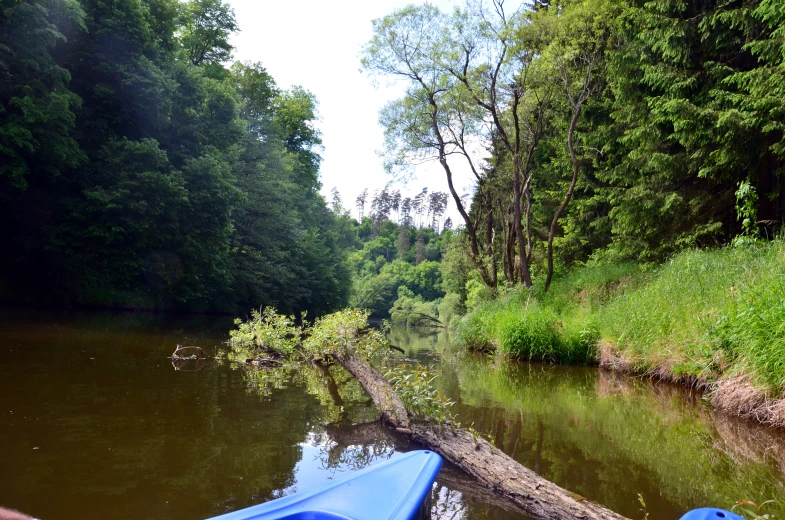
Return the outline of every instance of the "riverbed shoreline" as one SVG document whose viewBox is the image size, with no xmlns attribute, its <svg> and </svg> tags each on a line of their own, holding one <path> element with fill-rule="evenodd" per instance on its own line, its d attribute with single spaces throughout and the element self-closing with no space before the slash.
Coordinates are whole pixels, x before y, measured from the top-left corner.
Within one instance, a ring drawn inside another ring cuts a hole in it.
<svg viewBox="0 0 785 520">
<path fill-rule="evenodd" d="M 785 430 L 785 398 L 772 398 L 763 390 L 754 386 L 745 375 L 714 381 L 703 380 L 692 376 L 678 376 L 663 366 L 644 371 L 635 369 L 632 362 L 613 352 L 609 344 L 600 345 L 599 368 L 636 376 L 646 377 L 701 390 L 713 408 L 727 414 L 766 425 L 779 430 Z"/>
<path fill-rule="evenodd" d="M 547 294 L 536 285 L 533 289 L 516 288 L 502 292 L 497 299 L 480 303 L 463 318 L 456 329 L 457 340 L 469 349 L 494 352 L 503 357 L 550 363 L 585 364 L 668 381 L 703 390 L 706 401 L 719 410 L 777 428 L 785 427 L 785 314 L 785 244 L 781 239 L 742 248 L 726 247 L 714 250 L 694 250 L 681 253 L 665 264 L 653 267 L 630 264 L 592 264 L 573 270 L 555 282 Z"/>
</svg>

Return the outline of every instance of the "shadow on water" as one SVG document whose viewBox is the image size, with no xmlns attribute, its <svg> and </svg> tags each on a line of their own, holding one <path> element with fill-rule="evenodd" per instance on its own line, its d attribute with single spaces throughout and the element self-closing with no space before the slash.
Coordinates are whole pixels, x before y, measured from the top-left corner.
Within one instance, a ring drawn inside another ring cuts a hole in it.
<svg viewBox="0 0 785 520">
<path fill-rule="evenodd" d="M 416 448 L 405 439 L 374 422 L 377 413 L 363 391 L 347 373 L 333 367 L 328 376 L 318 369 L 250 372 L 211 358 L 233 324 L 229 318 L 212 316 L 181 316 L 132 313 L 47 313 L 0 309 L 0 444 L 3 448 L 0 476 L 0 503 L 46 519 L 136 518 L 190 520 L 208 517 L 282 496 Z M 452 346 L 445 331 L 392 329 L 391 338 L 408 356 L 435 367 L 441 389 L 454 400 L 459 419 L 493 435 L 495 444 L 525 465 L 565 487 L 600 502 L 632 518 L 643 518 L 636 494 L 643 494 L 651 518 L 674 519 L 689 508 L 704 505 L 730 507 L 738 499 L 759 500 L 782 497 L 785 442 L 779 433 L 708 412 L 701 404 L 700 396 L 680 388 L 586 368 L 517 364 L 464 355 Z M 505 511 L 503 502 L 448 464 L 436 482 L 435 519 L 518 519 L 522 516 Z M 204 363 L 174 367 L 169 357 L 177 344 L 200 346 L 211 356 Z"/>
</svg>

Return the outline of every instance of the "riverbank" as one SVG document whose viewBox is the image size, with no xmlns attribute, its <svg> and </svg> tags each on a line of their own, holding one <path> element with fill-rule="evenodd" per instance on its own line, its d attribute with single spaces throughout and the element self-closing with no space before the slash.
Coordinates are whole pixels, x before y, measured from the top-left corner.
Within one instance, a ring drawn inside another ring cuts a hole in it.
<svg viewBox="0 0 785 520">
<path fill-rule="evenodd" d="M 537 287 L 530 292 L 518 289 L 502 295 L 496 300 L 480 304 L 459 323 L 458 340 L 471 349 L 492 350 L 503 356 L 539 361 L 599 365 L 701 387 L 715 407 L 779 427 L 785 426 L 785 245 L 779 240 L 740 248 L 728 247 L 713 251 L 687 251 L 655 269 L 644 270 L 633 264 L 594 264 L 575 271 L 556 281 L 546 295 Z"/>
</svg>

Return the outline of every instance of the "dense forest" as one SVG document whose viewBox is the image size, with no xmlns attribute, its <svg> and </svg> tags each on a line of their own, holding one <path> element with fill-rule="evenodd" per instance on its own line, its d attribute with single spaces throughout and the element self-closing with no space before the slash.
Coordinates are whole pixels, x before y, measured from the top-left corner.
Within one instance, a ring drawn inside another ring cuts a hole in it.
<svg viewBox="0 0 785 520">
<path fill-rule="evenodd" d="M 559 0 L 516 3 L 470 0 L 448 13 L 428 4 L 406 6 L 374 22 L 374 34 L 361 53 L 364 70 L 373 77 L 398 80 L 407 87 L 404 96 L 386 105 L 379 118 L 386 135 L 385 159 L 390 170 L 404 170 L 429 159 L 438 163 L 461 218 L 461 233 L 441 263 L 443 295 L 436 310 L 451 301 L 458 314 L 437 313 L 441 322 L 455 327 L 458 344 L 509 358 L 552 363 L 596 364 L 709 389 L 706 399 L 726 411 L 778 426 L 785 426 L 785 245 L 781 230 L 785 208 L 782 178 L 785 156 L 785 5 L 780 0 Z M 454 186 L 458 170 L 469 169 L 476 186 L 471 201 L 464 201 Z"/>
<path fill-rule="evenodd" d="M 412 197 L 402 196 L 400 191 L 386 188 L 370 195 L 366 189 L 357 197 L 355 204 L 359 220 L 354 220 L 347 209 L 343 207 L 339 193 L 334 189 L 331 208 L 344 224 L 354 242 L 347 248 L 349 264 L 353 281 L 349 303 L 351 307 L 369 310 L 375 318 L 391 318 L 396 322 L 423 325 L 442 325 L 438 317 L 444 313 L 463 314 L 463 307 L 454 308 L 455 296 L 442 304 L 455 262 L 461 263 L 463 256 L 459 232 L 453 231 L 451 217 L 445 217 L 448 195 L 442 192 L 429 192 L 427 187 Z"/>
<path fill-rule="evenodd" d="M 340 223 L 319 193 L 320 136 L 313 126 L 317 108 L 315 97 L 300 87 L 282 91 L 260 63 L 231 63 L 230 35 L 239 28 L 231 7 L 219 0 L 124 0 L 119 2 L 100 0 L 13 0 L 0 3 L 0 227 L 0 299 L 23 302 L 159 309 L 234 310 L 273 304 L 287 312 L 307 309 L 319 313 L 346 305 L 352 279 L 341 242 Z"/>
<path fill-rule="evenodd" d="M 374 35 L 362 51 L 362 66 L 370 75 L 402 79 L 407 95 L 388 104 L 379 117 L 386 132 L 385 165 L 394 172 L 426 159 L 442 165 L 448 190 L 406 198 L 388 189 L 358 198 L 354 219 L 335 193 L 331 204 L 319 193 L 320 135 L 315 128 L 318 101 L 304 88 L 281 89 L 260 63 L 233 63 L 229 37 L 240 28 L 231 7 L 220 0 L 83 0 L 4 1 L 0 15 L 0 225 L 0 299 L 7 301 L 134 308 L 237 311 L 272 304 L 282 311 L 322 313 L 348 305 L 368 308 L 379 316 L 409 308 L 428 321 L 442 313 L 447 318 L 510 286 L 549 286 L 555 277 L 589 262 L 660 262 L 681 251 L 775 236 L 781 224 L 784 200 L 781 190 L 785 68 L 782 6 L 776 1 L 590 0 L 537 1 L 513 6 L 503 2 L 470 2 L 447 14 L 428 4 L 408 6 L 374 22 Z M 476 188 L 468 199 L 457 192 L 452 176 L 456 168 L 469 168 Z M 443 222 L 448 199 L 458 207 L 459 222 Z"/>
<path fill-rule="evenodd" d="M 785 14 L 781 2 L 769 0 L 697 1 L 675 0 L 568 0 L 514 4 L 500 1 L 469 2 L 448 14 L 429 4 L 411 5 L 374 22 L 374 35 L 363 50 L 363 67 L 371 76 L 401 80 L 407 89 L 404 97 L 388 104 L 379 117 L 386 131 L 386 160 L 391 169 L 403 169 L 423 160 L 438 161 L 462 218 L 467 253 L 479 278 L 489 289 L 520 284 L 531 288 L 538 276 L 546 290 L 555 274 L 590 261 L 659 262 L 686 248 L 726 245 L 740 235 L 774 237 L 784 217 L 781 184 L 785 138 L 782 128 L 785 111 Z M 476 188 L 471 204 L 464 204 L 452 181 L 457 168 L 471 169 Z"/>
</svg>

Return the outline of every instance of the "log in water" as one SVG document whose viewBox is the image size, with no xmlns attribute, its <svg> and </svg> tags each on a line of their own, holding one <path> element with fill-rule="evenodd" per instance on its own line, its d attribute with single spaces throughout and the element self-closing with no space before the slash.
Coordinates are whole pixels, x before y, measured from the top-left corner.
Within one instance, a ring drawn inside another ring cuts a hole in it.
<svg viewBox="0 0 785 520">
<path fill-rule="evenodd" d="M 401 431 L 410 430 L 411 438 L 416 442 L 428 447 L 476 478 L 494 492 L 504 497 L 522 513 L 549 520 L 587 519 L 598 520 L 625 520 L 626 518 L 602 506 L 564 489 L 542 478 L 502 452 L 483 439 L 463 429 L 450 426 L 425 425 L 411 422 L 403 404 L 383 375 L 360 356 L 350 351 L 336 354 L 336 358 L 361 384 L 371 397 L 382 415 L 383 421 Z"/>
</svg>

